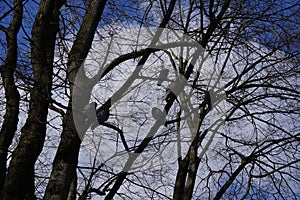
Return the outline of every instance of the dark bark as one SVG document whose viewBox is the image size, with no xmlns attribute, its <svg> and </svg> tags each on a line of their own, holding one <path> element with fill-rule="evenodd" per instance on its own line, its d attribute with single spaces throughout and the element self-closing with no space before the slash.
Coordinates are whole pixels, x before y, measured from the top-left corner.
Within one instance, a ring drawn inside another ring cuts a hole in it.
<svg viewBox="0 0 300 200">
<path fill-rule="evenodd" d="M 76 131 L 75 124 L 74 126 L 72 111 L 68 110 L 64 119 L 63 132 L 61 137 L 61 141 L 60 143 L 54 160 L 53 167 L 48 185 L 47 186 L 45 194 L 44 199 L 66 199 L 69 193 L 70 188 L 72 181 L 75 176 L 78 159 L 79 149 L 81 141 Z"/>
<path fill-rule="evenodd" d="M 69 108 L 63 120 L 63 129 L 60 143 L 54 160 L 53 167 L 48 185 L 47 186 L 44 199 L 55 200 L 62 200 L 67 198 L 72 180 L 76 173 L 76 169 L 78 161 L 78 157 L 81 141 L 76 129 L 73 118 L 72 107 L 72 97 L 70 97 L 68 108 Z M 91 0 L 81 26 L 79 30 L 75 41 L 70 52 L 68 60 L 68 80 L 70 85 L 71 93 L 72 94 L 73 85 L 78 71 L 83 61 L 86 57 L 90 49 L 97 26 L 100 20 L 107 1 Z"/>
<path fill-rule="evenodd" d="M 4 119 L 0 133 L 0 198 L 2 198 L 2 193 L 6 172 L 8 149 L 12 142 L 15 132 L 17 129 L 19 110 L 19 106 L 20 96 L 17 87 L 15 83 L 14 74 L 16 70 L 17 64 L 17 55 L 18 57 L 17 49 L 18 51 L 17 37 L 22 21 L 23 7 L 22 0 L 15 0 L 14 3 L 15 8 L 13 17 L 12 21 L 10 25 L 7 29 L 3 29 L 6 35 L 7 47 L 7 55 L 4 66 L 1 70 L 1 74 L 5 93 L 6 103 L 6 112 L 4 116 Z"/>
<path fill-rule="evenodd" d="M 184 189 L 187 175 L 188 171 L 189 162 L 188 161 L 188 157 L 187 157 L 183 160 L 178 160 L 179 168 L 177 172 L 175 183 L 175 187 L 173 194 L 173 199 L 176 200 L 182 200 L 184 197 Z"/>
<path fill-rule="evenodd" d="M 194 144 L 191 148 L 190 152 L 188 153 L 190 154 L 189 158 L 189 163 L 188 176 L 185 184 L 184 193 L 184 198 L 182 199 L 187 200 L 192 199 L 193 193 L 194 188 L 197 175 L 198 168 L 199 166 L 200 160 L 197 155 L 197 148 L 198 150 L 197 144 Z"/>
<path fill-rule="evenodd" d="M 77 175 L 76 172 L 71 183 L 68 196 L 67 199 L 68 200 L 76 200 L 77 188 Z"/>
<path fill-rule="evenodd" d="M 178 163 L 179 167 L 177 171 L 176 179 L 175 184 L 173 195 L 173 199 L 176 200 L 182 200 L 191 199 L 193 194 L 193 191 L 197 174 L 198 166 L 199 168 L 200 159 L 197 154 L 198 154 L 198 151 L 199 141 L 202 141 L 205 136 L 205 134 L 201 134 L 203 135 L 196 135 L 185 158 L 182 160 L 180 157 Z M 199 123 L 202 124 L 202 122 Z"/>
<path fill-rule="evenodd" d="M 21 131 L 21 136 L 20 141 L 13 153 L 5 182 L 3 193 L 3 199 L 23 199 L 35 199 L 34 190 L 34 165 L 43 147 L 46 132 L 46 128 L 48 109 L 51 94 L 53 66 L 55 39 L 58 30 L 59 16 L 59 10 L 65 1 L 41 1 L 32 30 L 31 53 L 31 60 L 34 76 L 34 84 L 30 94 L 30 106 L 27 120 Z"/>
</svg>

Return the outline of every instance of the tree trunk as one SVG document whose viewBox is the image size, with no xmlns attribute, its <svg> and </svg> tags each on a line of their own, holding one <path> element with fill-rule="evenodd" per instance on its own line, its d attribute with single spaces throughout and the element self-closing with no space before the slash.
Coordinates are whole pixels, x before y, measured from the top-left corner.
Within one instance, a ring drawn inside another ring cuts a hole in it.
<svg viewBox="0 0 300 200">
<path fill-rule="evenodd" d="M 19 31 L 22 22 L 22 18 L 23 8 L 22 0 L 14 0 L 14 6 L 15 6 L 13 19 L 9 27 L 3 30 L 6 34 L 7 48 L 8 51 L 4 66 L 1 71 L 1 74 L 5 92 L 6 102 L 6 112 L 4 116 L 4 119 L 0 133 L 0 200 L 2 197 L 2 192 L 4 184 L 6 173 L 7 159 L 8 149 L 12 142 L 15 132 L 17 129 L 19 111 L 19 107 L 20 95 L 15 84 L 14 75 L 16 70 L 18 53 L 17 52 L 18 48 L 17 41 L 17 35 Z"/>
<path fill-rule="evenodd" d="M 189 162 L 188 157 L 185 157 L 185 159 L 181 160 L 178 161 L 179 168 L 177 172 L 175 183 L 175 185 L 173 193 L 173 199 L 176 200 L 182 200 L 184 197 L 184 189 L 187 175 L 188 171 L 188 166 Z"/>
<path fill-rule="evenodd" d="M 200 160 L 197 155 L 197 149 L 198 151 L 197 143 L 193 143 L 195 144 L 192 144 L 191 149 L 189 153 L 189 163 L 188 176 L 185 185 L 184 192 L 184 196 L 183 200 L 188 200 L 192 199 L 194 187 L 197 175 L 198 168 L 199 166 Z"/>
<path fill-rule="evenodd" d="M 197 172 L 199 166 L 200 160 L 198 156 L 197 157 L 198 145 L 197 146 L 198 142 L 199 141 L 198 136 L 196 136 L 193 141 L 187 155 L 186 156 L 183 160 L 179 160 L 179 167 L 177 172 L 174 190 L 173 195 L 173 199 L 176 200 L 188 200 L 192 198 Z"/>
<path fill-rule="evenodd" d="M 78 161 L 78 157 L 81 141 L 76 129 L 73 118 L 72 107 L 72 97 L 70 97 L 68 109 L 63 121 L 63 129 L 60 143 L 54 161 L 53 167 L 48 185 L 47 186 L 44 199 L 51 200 L 63 200 L 67 198 L 72 180 L 76 173 L 76 169 Z M 82 63 L 86 57 L 89 51 L 94 38 L 94 35 L 106 4 L 106 0 L 101 1 L 97 0 L 91 0 L 81 26 L 79 30 L 75 41 L 70 52 L 68 60 L 68 79 L 70 84 L 71 94 L 72 94 L 73 85 L 78 71 Z"/>
<path fill-rule="evenodd" d="M 12 157 L 6 178 L 3 193 L 3 199 L 12 199 L 16 200 L 20 199 L 35 199 L 34 190 L 34 165 L 43 147 L 46 131 L 48 108 L 49 102 L 51 98 L 52 76 L 53 67 L 54 51 L 56 36 L 59 26 L 59 10 L 65 1 L 56 1 L 46 0 L 48 1 L 41 1 L 32 30 L 31 53 L 32 65 L 34 76 L 34 84 L 30 94 L 30 104 L 28 117 L 24 126 L 21 131 L 21 136 L 20 141 L 13 153 Z"/>
<path fill-rule="evenodd" d="M 70 185 L 69 193 L 67 199 L 68 200 L 76 200 L 77 188 L 77 175 L 75 172 L 75 176 L 74 174 L 73 179 Z"/>
</svg>

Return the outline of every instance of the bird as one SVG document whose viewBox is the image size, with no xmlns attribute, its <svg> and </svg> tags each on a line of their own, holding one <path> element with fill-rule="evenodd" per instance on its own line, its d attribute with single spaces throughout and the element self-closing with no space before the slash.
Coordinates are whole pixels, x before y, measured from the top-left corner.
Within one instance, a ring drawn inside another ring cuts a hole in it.
<svg viewBox="0 0 300 200">
<path fill-rule="evenodd" d="M 99 110 L 96 114 L 97 120 L 100 122 L 104 122 L 108 120 L 109 116 L 109 109 L 102 109 L 104 110 Z"/>
<path fill-rule="evenodd" d="M 91 129 L 93 130 L 100 124 L 107 121 L 109 119 L 109 115 L 110 113 L 109 109 L 101 109 L 97 111 L 96 114 L 97 121 L 96 121 L 91 124 Z"/>
<path fill-rule="evenodd" d="M 111 102 L 110 98 L 106 103 L 101 106 L 100 108 L 96 109 L 96 114 L 97 122 L 93 122 L 91 125 L 91 129 L 93 130 L 100 124 L 107 121 L 109 119 L 111 103 Z"/>
<path fill-rule="evenodd" d="M 165 69 L 161 71 L 159 75 L 157 85 L 160 86 L 162 85 L 163 81 L 165 81 L 168 75 L 169 71 L 168 69 Z"/>
</svg>

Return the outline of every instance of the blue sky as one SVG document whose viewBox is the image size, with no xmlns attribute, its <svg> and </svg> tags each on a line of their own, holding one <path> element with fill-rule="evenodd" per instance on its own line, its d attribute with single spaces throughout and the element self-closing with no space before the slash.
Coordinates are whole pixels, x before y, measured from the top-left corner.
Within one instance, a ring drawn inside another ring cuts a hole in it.
<svg viewBox="0 0 300 200">
<path fill-rule="evenodd" d="M 278 9 L 279 11 L 283 5 L 285 7 L 292 6 L 289 11 L 294 13 L 292 16 L 297 23 L 289 22 L 285 20 L 276 22 L 277 26 L 273 25 L 276 23 L 271 23 L 264 21 L 259 21 L 256 23 L 257 27 L 261 27 L 265 26 L 268 31 L 262 32 L 258 36 L 262 42 L 266 43 L 266 45 L 272 45 L 276 44 L 276 40 L 278 39 L 277 35 L 284 37 L 283 31 L 281 28 L 291 27 L 289 30 L 291 34 L 295 35 L 299 35 L 300 25 L 299 17 L 300 3 L 298 0 L 280 0 L 276 1 Z M 20 31 L 18 36 L 20 53 L 20 60 L 29 59 L 25 57 L 29 55 L 24 55 L 24 51 L 28 51 L 29 45 L 28 37 L 31 37 L 30 33 L 31 29 L 35 16 L 38 6 L 38 1 L 30 1 L 25 1 L 24 12 L 24 16 L 23 25 Z M 114 22 L 117 20 L 126 20 L 118 17 L 118 12 L 124 12 L 131 15 L 141 18 L 142 13 L 137 12 L 133 5 L 137 4 L 133 0 L 129 1 L 119 0 L 114 2 L 115 4 L 120 5 L 121 9 L 117 12 L 113 10 L 114 8 L 113 4 L 108 4 L 104 13 L 102 22 L 98 25 L 103 25 L 103 23 L 109 23 Z M 2 65 L 5 58 L 6 53 L 5 34 L 0 30 L 0 46 L 1 56 L 0 65 Z M 6 0 L 0 2 L 0 17 L 12 8 L 12 0 Z M 290 47 L 285 46 L 283 50 L 291 51 L 295 50 L 299 51 L 300 49 L 299 38 L 298 40 L 294 39 L 294 43 L 290 44 Z M 12 13 L 10 13 L 0 21 L 0 25 L 7 27 L 10 22 L 12 17 Z M 69 5 L 71 3 L 77 6 L 84 6 L 81 1 L 68 1 Z M 254 0 L 250 4 L 260 5 L 263 8 L 263 1 Z M 280 11 L 281 14 L 289 15 L 288 11 Z M 84 14 L 84 9 L 77 9 L 79 13 Z M 274 21 L 277 20 L 275 15 L 272 20 Z M 80 22 L 80 18 L 77 21 L 78 25 Z M 260 8 L 257 8 L 258 13 Z M 143 6 L 141 9 L 144 10 Z M 255 10 L 252 12 L 256 12 Z"/>
</svg>

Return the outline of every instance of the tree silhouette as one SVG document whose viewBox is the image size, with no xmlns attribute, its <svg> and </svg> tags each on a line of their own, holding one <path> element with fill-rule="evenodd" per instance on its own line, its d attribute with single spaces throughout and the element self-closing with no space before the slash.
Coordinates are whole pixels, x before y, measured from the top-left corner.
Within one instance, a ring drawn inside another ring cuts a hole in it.
<svg viewBox="0 0 300 200">
<path fill-rule="evenodd" d="M 192 1 L 174 0 L 166 1 L 122 0 L 102 1 L 95 0 L 79 1 L 46 0 L 39 2 L 14 0 L 2 2 L 0 14 L 0 29 L 4 34 L 0 36 L 2 49 L 1 60 L 1 93 L 5 94 L 1 103 L 1 109 L 0 154 L 0 199 L 179 199 L 296 199 L 300 198 L 299 185 L 299 93 L 299 2 L 295 0 L 283 1 L 236 1 L 230 0 Z"/>
</svg>

